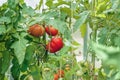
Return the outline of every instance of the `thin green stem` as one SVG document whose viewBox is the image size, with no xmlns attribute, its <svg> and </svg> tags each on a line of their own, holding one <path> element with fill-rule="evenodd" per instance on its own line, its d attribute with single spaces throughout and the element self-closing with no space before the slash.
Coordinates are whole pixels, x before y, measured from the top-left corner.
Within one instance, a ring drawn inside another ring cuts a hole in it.
<svg viewBox="0 0 120 80">
<path fill-rule="evenodd" d="M 71 0 L 70 4 L 71 3 L 70 7 L 71 9 L 71 14 L 69 20 L 69 26 L 71 29 L 72 34 L 73 32 L 72 20 L 74 13 L 72 7 L 73 0 Z M 73 47 L 71 50 L 73 60 L 72 58 L 72 67 L 74 67 L 74 61 L 75 63 L 74 59 L 75 55 L 73 51 Z M 72 80 L 74 80 L 74 76 L 76 75 L 72 74 Z M 71 40 L 71 43 L 73 43 L 73 40 Z"/>
<path fill-rule="evenodd" d="M 92 31 L 91 37 L 92 35 L 92 41 L 96 42 L 96 38 L 97 30 L 96 21 L 94 20 L 93 19 L 95 19 L 95 15 L 96 3 L 97 5 L 96 0 L 93 0 L 92 2 L 92 22 L 93 26 Z M 92 80 L 94 80 L 95 72 L 95 56 L 96 58 L 94 51 L 92 54 Z"/>
</svg>

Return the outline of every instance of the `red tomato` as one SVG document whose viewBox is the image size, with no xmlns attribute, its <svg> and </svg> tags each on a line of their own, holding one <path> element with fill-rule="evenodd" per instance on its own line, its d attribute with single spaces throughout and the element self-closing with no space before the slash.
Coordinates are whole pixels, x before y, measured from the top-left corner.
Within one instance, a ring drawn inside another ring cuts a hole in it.
<svg viewBox="0 0 120 80">
<path fill-rule="evenodd" d="M 58 80 L 59 79 L 59 75 L 58 74 L 54 74 L 54 80 Z"/>
<path fill-rule="evenodd" d="M 59 77 L 64 77 L 64 70 L 58 70 L 58 73 Z"/>
<path fill-rule="evenodd" d="M 42 36 L 45 32 L 45 31 L 44 27 L 38 24 L 34 24 L 36 25 L 33 25 L 29 28 L 28 33 L 33 36 L 38 37 Z"/>
<path fill-rule="evenodd" d="M 48 35 L 55 36 L 58 34 L 58 30 L 52 26 L 49 26 L 45 27 L 45 30 Z"/>
<path fill-rule="evenodd" d="M 64 45 L 62 38 L 52 38 L 50 42 L 46 45 L 46 48 L 49 52 L 54 53 L 60 50 Z"/>
<path fill-rule="evenodd" d="M 62 48 L 64 44 L 63 43 L 62 38 L 52 38 L 51 41 L 52 43 L 56 44 L 57 51 L 58 51 Z"/>
<path fill-rule="evenodd" d="M 51 48 L 50 41 L 46 46 L 46 48 L 49 52 L 54 53 L 56 52 L 52 46 Z"/>
</svg>

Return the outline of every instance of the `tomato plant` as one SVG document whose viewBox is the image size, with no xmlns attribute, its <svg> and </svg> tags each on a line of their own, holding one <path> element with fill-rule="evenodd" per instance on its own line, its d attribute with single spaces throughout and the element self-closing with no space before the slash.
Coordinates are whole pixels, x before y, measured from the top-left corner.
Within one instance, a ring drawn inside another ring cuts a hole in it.
<svg viewBox="0 0 120 80">
<path fill-rule="evenodd" d="M 6 0 L 8 1 L 0 6 L 0 80 L 12 80 L 10 79 L 19 80 L 25 80 L 29 79 L 38 80 L 51 80 L 56 79 L 56 80 L 60 79 L 67 80 L 80 80 L 78 79 L 85 80 L 120 80 L 120 67 L 119 63 L 120 57 L 120 37 L 119 39 L 120 32 L 119 23 L 120 25 L 119 17 L 120 9 L 119 11 L 120 5 L 120 0 L 55 0 L 40 0 L 38 6 L 37 4 L 35 9 L 34 9 L 26 4 L 24 0 Z M 81 51 L 84 60 L 77 63 L 76 57 L 80 52 Z M 80 34 L 84 42 L 74 39 L 75 36 L 78 40 L 79 36 Z M 101 65 L 98 67 L 96 67 L 97 60 L 101 61 Z M 83 47 L 83 51 L 79 49 L 81 45 Z M 79 43 L 82 42 L 83 46 Z M 77 35 L 73 35 L 77 33 Z M 54 53 L 56 54 L 49 54 Z"/>
</svg>

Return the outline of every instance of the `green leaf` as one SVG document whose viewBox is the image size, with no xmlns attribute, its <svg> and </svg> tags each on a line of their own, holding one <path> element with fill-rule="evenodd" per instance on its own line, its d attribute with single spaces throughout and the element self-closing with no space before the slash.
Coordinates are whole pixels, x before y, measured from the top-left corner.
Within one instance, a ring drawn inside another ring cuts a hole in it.
<svg viewBox="0 0 120 80">
<path fill-rule="evenodd" d="M 28 47 L 27 45 L 26 51 L 25 58 L 21 68 L 22 73 L 23 72 L 25 72 L 30 65 L 33 60 L 33 55 L 35 50 L 35 46 L 33 45 L 29 45 Z"/>
<path fill-rule="evenodd" d="M 7 0 L 8 4 L 9 7 L 13 9 L 15 9 L 17 5 L 19 2 L 19 0 Z"/>
<path fill-rule="evenodd" d="M 71 4 L 69 0 L 69 2 L 67 1 L 59 0 L 58 3 L 54 3 L 54 6 L 55 8 L 59 6 L 59 7 L 63 7 L 63 5 L 70 6 Z"/>
<path fill-rule="evenodd" d="M 24 60 L 24 62 L 22 64 L 21 69 L 20 67 L 21 71 L 22 72 L 26 72 L 29 67 L 29 65 L 28 61 Z"/>
<path fill-rule="evenodd" d="M 54 7 L 53 6 L 53 0 L 48 0 L 46 3 L 46 5 L 50 8 Z"/>
<path fill-rule="evenodd" d="M 26 52 L 24 61 L 21 68 L 21 71 L 24 72 L 26 71 L 33 59 L 33 55 L 35 50 L 35 47 L 33 45 L 29 45 L 26 49 Z"/>
<path fill-rule="evenodd" d="M 36 23 L 39 23 L 54 17 L 58 16 L 59 13 L 55 11 L 49 11 L 43 14 L 40 14 L 40 16 L 37 16 L 30 20 L 29 23 L 30 26 Z"/>
<path fill-rule="evenodd" d="M 2 65 L 2 69 L 1 73 L 4 74 L 5 74 L 5 73 L 9 67 L 10 65 L 10 61 L 11 57 L 10 59 L 10 53 L 7 51 L 3 51 L 3 58 Z"/>
<path fill-rule="evenodd" d="M 71 16 L 71 9 L 66 7 L 62 7 L 64 8 L 60 8 L 60 11 L 65 13 L 69 16 Z"/>
<path fill-rule="evenodd" d="M 98 41 L 100 44 L 105 44 L 106 42 L 108 30 L 105 26 L 104 28 L 101 29 L 98 35 L 99 38 Z"/>
<path fill-rule="evenodd" d="M 6 28 L 5 25 L 0 25 L 0 34 L 2 34 L 6 32 Z"/>
<path fill-rule="evenodd" d="M 30 61 L 32 57 L 32 56 L 34 53 L 35 49 L 34 45 L 29 45 L 26 50 L 25 60 Z"/>
<path fill-rule="evenodd" d="M 73 29 L 74 33 L 80 26 L 81 28 L 82 24 L 84 24 L 89 14 L 89 12 L 87 11 L 85 11 L 80 14 L 80 18 L 75 22 Z"/>
<path fill-rule="evenodd" d="M 22 74 L 19 80 L 28 80 L 25 78 L 29 75 L 27 74 Z"/>
<path fill-rule="evenodd" d="M 24 15 L 34 16 L 35 12 L 32 8 L 27 6 L 25 4 L 22 6 L 23 8 L 22 10 L 23 14 Z"/>
<path fill-rule="evenodd" d="M 0 80 L 4 80 L 4 75 L 6 74 L 1 74 L 2 68 L 2 66 L 0 66 Z M 0 64 L 2 64 L 2 58 L 0 58 Z"/>
<path fill-rule="evenodd" d="M 5 23 L 3 22 L 10 23 L 11 21 L 10 17 L 0 17 L 0 23 Z"/>
<path fill-rule="evenodd" d="M 108 0 L 105 0 L 100 2 L 99 3 L 97 7 L 98 10 L 97 11 L 98 14 L 103 12 L 105 9 L 106 11 L 106 9 L 108 5 L 107 6 Z"/>
<path fill-rule="evenodd" d="M 112 4 L 112 9 L 117 9 L 120 3 L 120 0 L 111 0 Z"/>
<path fill-rule="evenodd" d="M 120 48 L 119 47 L 115 47 L 109 46 L 111 47 L 103 45 L 95 43 L 91 43 L 90 45 L 92 46 L 92 50 L 95 51 L 96 54 L 98 58 L 102 60 L 104 65 L 111 65 L 118 68 L 120 71 L 120 63 L 119 65 L 120 57 L 120 53 L 119 55 L 120 51 Z"/>
<path fill-rule="evenodd" d="M 6 75 L 1 75 L 0 73 L 0 80 L 4 80 L 4 76 Z"/>
<path fill-rule="evenodd" d="M 0 56 L 0 64 L 2 64 L 2 58 Z M 2 70 L 2 66 L 0 66 L 0 74 Z"/>
<path fill-rule="evenodd" d="M 115 45 L 120 47 L 120 37 L 115 37 L 114 39 Z"/>
<path fill-rule="evenodd" d="M 40 0 L 39 3 L 39 4 L 36 8 L 36 9 L 40 10 L 41 6 L 42 8 L 43 0 Z"/>
<path fill-rule="evenodd" d="M 12 65 L 11 72 L 12 76 L 15 80 L 19 80 L 18 79 L 20 75 L 20 66 L 17 59 L 14 57 L 12 61 L 13 67 Z"/>
<path fill-rule="evenodd" d="M 34 80 L 40 80 L 40 77 L 42 77 L 40 73 L 42 73 L 40 71 L 40 67 L 39 67 L 35 65 L 30 67 L 31 73 L 32 76 Z"/>
<path fill-rule="evenodd" d="M 60 54 L 64 54 L 63 55 L 67 53 L 70 48 L 69 46 L 64 46 L 59 52 Z"/>
<path fill-rule="evenodd" d="M 119 80 L 120 78 L 120 71 L 115 75 L 115 79 L 113 80 Z"/>
<path fill-rule="evenodd" d="M 70 29 L 66 27 L 65 29 L 64 36 L 67 40 L 71 41 L 72 40 L 71 31 Z"/>
<path fill-rule="evenodd" d="M 40 16 L 45 19 L 49 19 L 54 17 L 58 17 L 59 16 L 59 12 L 51 10 L 52 11 L 49 11 L 46 13 L 42 15 Z"/>
<path fill-rule="evenodd" d="M 16 57 L 17 57 L 19 64 L 22 64 L 23 60 L 24 60 L 26 48 L 27 40 L 22 37 L 24 36 L 18 36 L 18 38 L 19 40 L 14 42 L 11 47 L 12 48 L 14 49 Z"/>
</svg>

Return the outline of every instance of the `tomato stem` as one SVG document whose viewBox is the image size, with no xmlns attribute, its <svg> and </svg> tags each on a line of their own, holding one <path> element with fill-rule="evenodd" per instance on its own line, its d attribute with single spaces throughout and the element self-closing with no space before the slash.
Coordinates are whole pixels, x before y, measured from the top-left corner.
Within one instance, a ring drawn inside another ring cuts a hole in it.
<svg viewBox="0 0 120 80">
<path fill-rule="evenodd" d="M 95 14 L 96 3 L 97 5 L 96 0 L 93 0 L 91 6 L 92 4 L 92 9 L 91 7 L 92 13 L 92 18 L 91 16 L 93 26 L 92 29 L 91 37 L 92 41 L 96 42 L 96 37 L 97 31 L 96 18 L 96 14 L 95 16 L 96 12 Z M 94 80 L 95 74 L 95 62 L 96 56 L 94 51 L 92 54 L 92 80 Z"/>
</svg>

